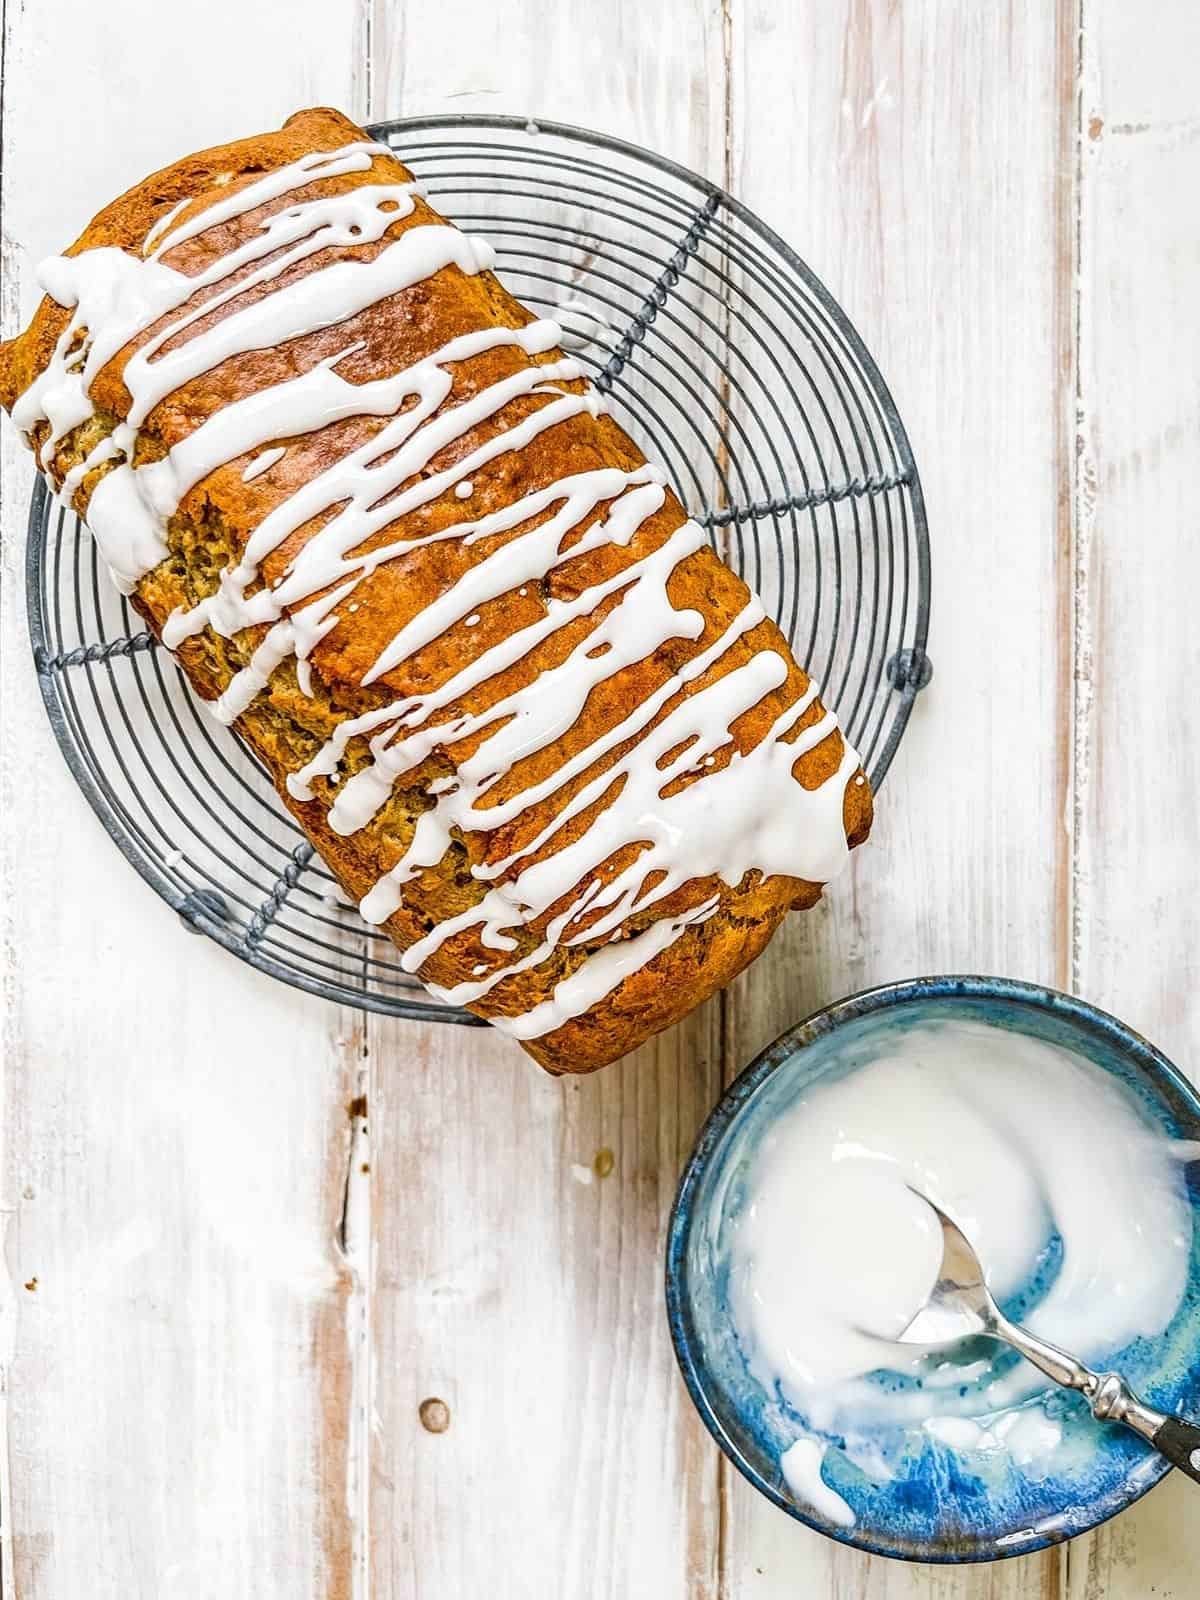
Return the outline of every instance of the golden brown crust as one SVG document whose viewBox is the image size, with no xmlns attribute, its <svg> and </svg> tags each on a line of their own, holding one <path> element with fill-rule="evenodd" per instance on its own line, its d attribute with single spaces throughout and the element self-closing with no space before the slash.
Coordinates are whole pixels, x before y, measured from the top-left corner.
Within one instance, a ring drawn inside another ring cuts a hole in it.
<svg viewBox="0 0 1200 1600">
<path fill-rule="evenodd" d="M 483 607 L 477 627 L 456 626 L 366 689 L 360 679 L 399 627 L 442 593 L 480 557 L 457 539 L 423 546 L 379 566 L 354 593 L 357 606 L 312 652 L 314 695 L 301 694 L 291 668 L 281 668 L 237 724 L 271 771 L 284 799 L 348 890 L 359 899 L 401 855 L 432 780 L 472 753 L 478 737 L 434 754 L 412 774 L 375 821 L 349 838 L 334 835 L 326 819 L 335 786 L 321 782 L 311 802 L 289 799 L 283 779 L 311 756 L 338 719 L 439 684 L 487 647 L 543 614 L 547 599 L 573 596 L 660 546 L 685 519 L 671 493 L 624 549 L 607 545 L 556 568 L 542 583 Z M 490 273 L 467 275 L 452 266 L 342 323 L 275 348 L 238 355 L 168 395 L 139 428 L 136 462 L 156 459 L 229 402 L 310 368 L 361 339 L 363 348 L 340 362 L 339 373 L 359 384 L 407 368 L 461 333 L 495 326 L 522 327 L 532 318 Z M 755 957 L 789 907 L 813 904 L 819 885 L 752 874 L 741 886 L 690 883 L 625 929 L 633 933 L 661 915 L 677 915 L 719 890 L 722 906 L 584 1015 L 524 1047 L 551 1071 L 586 1071 L 614 1059 L 685 1014 Z M 139 583 L 133 603 L 157 633 L 173 610 L 210 594 L 221 566 L 237 560 L 253 527 L 311 477 L 379 429 L 385 419 L 355 417 L 291 439 L 280 463 L 247 485 L 244 456 L 210 474 L 185 496 L 169 527 L 170 558 Z M 67 254 L 107 244 L 137 255 L 150 228 L 184 199 L 200 207 L 314 150 L 333 150 L 364 135 L 336 110 L 312 110 L 291 117 L 280 131 L 192 155 L 145 180 L 101 212 Z M 558 742 L 517 764 L 499 794 L 517 793 L 553 773 L 718 636 L 748 600 L 745 586 L 706 549 L 680 563 L 667 585 L 673 604 L 700 610 L 707 624 L 699 641 L 674 640 L 594 689 L 579 720 Z M 643 465 L 641 454 L 612 419 L 583 413 L 547 429 L 522 451 L 498 455 L 474 480 L 471 514 L 482 514 L 577 471 Z M 415 879 L 386 928 L 403 948 L 481 896 L 468 866 L 501 859 L 532 839 L 570 796 L 620 755 L 620 747 L 569 785 L 491 834 L 467 836 L 440 865 Z M 696 686 L 703 686 L 766 646 L 789 662 L 788 681 L 733 724 L 735 746 L 748 752 L 808 684 L 775 626 L 765 621 L 738 640 Z M 8 409 L 48 363 L 70 314 L 47 298 L 22 336 L 0 347 L 0 402 Z M 101 370 L 90 388 L 98 417 L 59 442 L 51 474 L 59 480 L 130 407 L 122 371 L 132 345 Z M 199 693 L 213 699 L 248 658 L 263 631 L 255 628 L 226 641 L 208 630 L 180 645 L 178 655 Z M 539 1002 L 589 951 L 586 942 L 503 982 L 474 1008 L 484 1015 L 518 1015 Z M 464 697 L 461 709 L 477 712 L 561 660 L 595 623 L 595 614 L 554 634 L 515 666 Z M 191 276 L 246 237 L 274 206 L 215 227 L 167 252 L 166 263 Z M 510 346 L 455 363 L 453 404 L 524 368 L 531 358 Z M 451 492 L 383 528 L 364 548 L 422 537 L 462 519 L 462 505 Z M 447 942 L 421 970 L 430 981 L 449 988 L 495 957 L 466 933 Z M 548 402 L 528 394 L 444 449 L 431 466 L 440 470 Z M 287 203 L 368 183 L 398 183 L 410 177 L 397 160 L 380 155 L 370 169 L 295 192 Z M 798 759 L 797 782 L 813 789 L 841 765 L 844 745 L 836 731 Z M 866 837 L 872 816 L 869 786 L 862 780 L 845 789 L 845 826 L 851 845 Z M 349 255 L 367 261 L 409 228 L 443 220 L 421 200 L 376 243 L 355 246 Z M 261 572 L 269 584 L 317 529 L 309 524 L 266 559 Z M 334 259 L 323 251 L 285 273 L 271 289 Z M 75 499 L 82 514 L 106 466 L 85 476 Z M 556 837 L 555 848 L 582 832 L 588 812 Z M 800 722 L 806 728 L 824 713 L 815 702 Z M 547 917 L 526 935 L 521 949 L 532 948 Z M 354 742 L 350 766 L 367 759 Z"/>
</svg>

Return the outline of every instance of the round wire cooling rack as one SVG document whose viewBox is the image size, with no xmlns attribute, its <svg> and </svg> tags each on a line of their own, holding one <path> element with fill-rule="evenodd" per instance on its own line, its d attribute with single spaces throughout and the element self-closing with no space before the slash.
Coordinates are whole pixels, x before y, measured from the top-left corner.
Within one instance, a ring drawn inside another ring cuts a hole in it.
<svg viewBox="0 0 1200 1600">
<path fill-rule="evenodd" d="M 700 176 L 634 145 L 573 127 L 498 116 L 452 116 L 385 122 L 369 130 L 408 165 L 440 212 L 493 241 L 505 284 L 531 309 L 564 324 L 564 346 L 589 369 L 617 419 L 669 475 L 680 499 L 727 561 L 756 589 L 839 717 L 878 790 L 930 668 L 925 652 L 930 580 L 927 529 L 918 474 L 903 424 L 875 364 L 839 306 L 796 254 L 742 204 Z M 50 721 L 72 773 L 125 857 L 190 926 L 276 978 L 336 1001 L 389 1014 L 469 1024 L 480 1019 L 435 1000 L 403 969 L 391 941 L 361 920 L 278 800 L 267 773 L 237 737 L 208 716 L 169 657 L 109 582 L 86 530 L 37 481 L 30 511 L 27 576 L 34 659 Z"/>
</svg>

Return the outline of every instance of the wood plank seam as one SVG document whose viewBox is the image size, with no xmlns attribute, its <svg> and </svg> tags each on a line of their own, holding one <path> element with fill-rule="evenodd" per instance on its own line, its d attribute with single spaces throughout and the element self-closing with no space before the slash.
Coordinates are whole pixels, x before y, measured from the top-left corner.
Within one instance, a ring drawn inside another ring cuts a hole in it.
<svg viewBox="0 0 1200 1600">
<path fill-rule="evenodd" d="M 373 1468 L 374 1362 L 374 1231 L 378 1221 L 370 1159 L 369 1118 L 375 1099 L 376 1030 L 385 1026 L 384 1020 L 360 1013 L 350 1035 L 358 1051 L 356 1096 L 349 1108 L 351 1126 L 342 1214 L 337 1240 L 352 1279 L 345 1309 L 350 1378 L 347 1430 L 347 1509 L 350 1525 L 350 1600 L 368 1600 L 372 1590 L 371 1505 Z M 355 103 L 349 113 L 365 122 L 383 115 L 377 101 L 375 0 L 358 0 L 359 40 L 357 59 L 353 62 Z"/>
<path fill-rule="evenodd" d="M 0 1600 L 15 1595 L 13 1541 L 13 1502 L 10 1453 L 9 1400 L 13 1357 L 16 1343 L 16 1285 L 9 1247 L 9 1228 L 14 1224 L 15 1210 L 10 1210 L 7 1196 L 0 1190 Z M 8 236 L 5 200 L 7 189 L 0 169 L 0 321 L 7 331 L 15 326 L 17 310 L 16 250 Z M 11 948 L 9 863 L 7 853 L 1 858 L 0 928 L 5 952 L 2 991 L 7 995 L 12 976 L 8 952 Z M 5 149 L 5 87 L 9 37 L 7 0 L 0 0 L 0 152 Z M 0 1108 L 8 1102 L 6 1078 L 12 1043 L 9 1030 L 11 1013 L 7 1007 L 0 1039 Z M 8 1171 L 6 1143 L 7 1118 L 0 1116 L 0 1174 Z M 7 790 L 7 771 L 0 760 L 0 796 Z"/>
<path fill-rule="evenodd" d="M 328 1047 L 337 1014 L 233 964 L 208 941 L 190 942 L 164 906 L 155 906 L 108 847 L 54 751 L 28 662 L 21 562 L 31 473 L 15 467 L 15 437 L 6 429 L 4 449 L 4 751 L 0 783 L 10 803 L 38 772 L 39 834 L 76 857 L 52 876 L 10 830 L 4 845 L 0 898 L 7 994 L 0 1202 L 21 1208 L 0 1243 L 16 1279 L 16 1349 L 0 1306 L 0 1591 L 34 1594 L 344 1594 L 345 1522 L 342 1297 L 332 1246 L 342 1172 L 340 1134 L 349 1087 Z M 310 54 L 316 4 L 296 6 L 290 29 L 231 5 L 210 18 L 210 36 L 225 37 L 235 22 L 252 70 L 171 26 L 145 28 L 151 8 L 139 3 L 109 48 L 73 0 L 33 8 L 0 2 L 0 123 L 5 161 L 0 198 L 4 332 L 13 332 L 33 292 L 32 264 L 64 241 L 60 231 L 100 196 L 161 163 L 173 139 L 189 149 L 281 119 L 311 99 L 346 100 L 351 17 L 322 13 L 322 51 Z M 73 964 L 69 938 L 56 942 L 53 885 L 88 898 L 92 858 L 106 896 L 104 936 L 80 939 L 86 961 Z M 85 147 L 94 171 L 47 206 L 43 154 L 74 170 Z M 189 104 L 164 86 L 184 51 L 206 93 Z M 38 990 L 74 967 L 70 1005 L 41 1005 Z M 62 83 L 62 66 L 82 56 L 82 97 Z M 245 1071 L 237 1027 L 262 1055 Z M 146 991 L 121 1006 L 139 968 Z"/>
<path fill-rule="evenodd" d="M 369 1086 L 370 1064 L 367 1029 L 363 1029 L 355 1097 L 347 1108 L 350 1125 L 342 1206 L 337 1230 L 336 1247 L 349 1276 L 349 1290 L 345 1302 L 345 1321 L 351 1380 L 348 1394 L 346 1486 L 350 1539 L 349 1595 L 355 1600 L 366 1600 L 370 1593 L 370 1542 L 371 1404 L 373 1268 L 369 1122 Z"/>
<path fill-rule="evenodd" d="M 714 1447 L 717 1488 L 716 1547 L 714 1565 L 717 1593 L 713 1600 L 733 1600 L 733 1550 L 731 1536 L 731 1504 L 733 1467 L 722 1452 Z M 734 127 L 735 107 L 733 91 L 734 26 L 733 0 L 721 0 L 721 55 L 723 74 L 721 110 L 722 160 L 721 182 L 727 194 L 732 194 L 734 177 Z M 734 1047 L 735 1021 L 729 992 L 723 989 L 719 996 L 719 1039 L 721 1056 L 719 1080 L 723 1090 L 730 1080 L 731 1072 L 739 1072 Z M 721 362 L 722 440 L 725 433 L 724 420 L 729 411 L 731 391 L 728 362 Z M 724 338 L 727 345 L 732 335 L 732 313 L 727 301 L 723 304 Z M 727 525 L 724 538 L 720 540 L 720 554 L 728 558 L 730 539 Z"/>
<path fill-rule="evenodd" d="M 1071 752 L 1069 806 L 1070 862 L 1069 899 L 1069 989 L 1077 994 L 1082 979 L 1084 875 L 1083 844 L 1089 790 L 1091 726 L 1094 697 L 1092 652 L 1090 635 L 1091 591 L 1090 579 L 1096 512 L 1096 463 L 1087 419 L 1088 407 L 1082 360 L 1083 321 L 1082 198 L 1084 161 L 1089 134 L 1086 98 L 1087 77 L 1091 64 L 1088 48 L 1086 0 L 1076 0 L 1076 94 L 1074 167 L 1073 312 L 1071 455 L 1070 579 L 1072 607 L 1070 637 L 1071 663 Z"/>
<path fill-rule="evenodd" d="M 9 1448 L 9 1399 L 12 1364 L 16 1346 L 17 1286 L 15 1275 L 15 1249 L 10 1251 L 9 1231 L 16 1228 L 16 1206 L 0 1191 L 0 1600 L 6 1600 L 15 1594 L 12 1533 L 13 1500 Z M 6 1171 L 6 1119 L 0 1117 L 0 1172 Z M 4 1070 L 8 1055 L 6 1036 L 0 1043 L 0 1075 Z"/>
<path fill-rule="evenodd" d="M 1085 112 L 1096 103 L 1085 97 L 1084 74 L 1097 72 L 1103 49 L 1095 30 L 1095 0 L 1058 0 L 1054 17 L 1044 21 L 1058 31 L 1057 137 L 1047 128 L 1045 162 L 1058 161 L 1054 222 L 1065 254 L 1055 269 L 1065 307 L 1056 309 L 1055 341 L 1063 362 L 1050 404 L 1060 433 L 1053 446 L 1059 470 L 1055 603 L 1062 623 L 1058 646 L 1056 704 L 1062 710 L 1055 801 L 1060 802 L 1054 838 L 1044 842 L 1056 866 L 1057 922 L 1052 931 L 1053 955 L 1061 986 L 1076 991 L 1089 972 L 1090 916 L 1096 915 L 1082 822 L 1103 781 L 1093 766 L 1099 753 L 1093 718 L 1105 706 L 1102 688 L 1094 685 L 1089 626 L 1103 574 L 1098 570 L 1100 526 L 1095 514 L 1096 476 L 1095 445 L 1084 426 L 1097 402 L 1093 373 L 1082 374 L 1081 347 L 1090 342 L 1081 268 L 1084 249 L 1082 194 L 1089 152 Z M 347 1455 L 347 1484 L 335 1486 L 333 1515 L 348 1514 L 352 1531 L 352 1559 L 340 1558 L 324 1594 L 365 1596 L 370 1588 L 369 1478 L 387 1456 L 369 1430 L 374 1376 L 371 1369 L 372 1342 L 386 1350 L 386 1339 L 376 1338 L 372 1301 L 376 1288 L 376 1255 L 386 1196 L 364 1171 L 367 1127 L 365 1106 L 360 1131 L 351 1117 L 348 1133 L 344 1094 L 324 1113 L 337 1119 L 327 1146 L 326 1172 L 335 1203 L 326 1209 L 323 1231 L 332 1225 L 351 1284 L 343 1315 L 349 1368 L 348 1397 L 325 1420 L 325 1450 Z M 385 9 L 376 13 L 371 0 L 359 0 L 354 17 L 356 62 L 352 109 L 369 117 L 429 108 L 404 80 L 403 104 L 376 104 L 376 95 L 386 95 L 388 60 L 383 38 L 391 30 L 394 57 L 404 40 L 405 22 L 393 22 Z M 717 1485 L 717 1517 L 705 1536 L 716 1543 L 711 1571 L 697 1590 L 700 1600 L 730 1600 L 756 1589 L 748 1567 L 737 1564 L 729 1487 L 737 1482 L 734 1471 L 705 1437 L 692 1466 L 700 1482 Z M 357 1102 L 365 1090 L 373 1107 L 375 1061 L 389 1044 L 393 1053 L 377 1076 L 391 1083 L 399 1050 L 419 1049 L 423 1035 L 380 1021 L 366 1026 L 358 1013 L 343 1013 L 329 1031 L 353 1036 L 334 1040 Z M 16 1287 L 6 1278 L 0 1282 L 0 1594 L 13 1594 L 10 1462 L 5 1432 L 7 1341 L 12 1335 L 6 1316 Z M 1089 1544 L 1049 1553 L 1044 1562 L 1021 1563 L 1021 1583 L 1050 1600 L 1068 1587 L 1099 1594 L 1088 1574 Z M 722 101 L 713 103 L 714 141 L 724 109 L 724 187 L 733 191 L 734 116 L 745 119 L 749 97 L 733 90 L 730 40 L 735 0 L 722 0 L 718 9 L 725 66 Z M 840 1565 L 823 1594 L 873 1594 L 904 1585 L 909 1576 L 882 1563 L 862 1561 L 858 1566 Z M 922 1570 L 920 1593 L 993 1593 L 1012 1580 L 999 1569 L 972 1577 Z M 744 1065 L 745 1040 L 738 1044 L 730 996 L 719 1000 L 719 1033 L 723 1082 Z M 0 0 L 0 81 L 3 75 L 5 41 L 9 44 L 9 69 L 21 62 L 18 8 Z M 16 246 L 5 237 L 4 297 L 7 326 L 13 326 L 17 291 Z M 5 1243 L 3 1224 L 8 1221 L 7 1261 L 19 1260 L 17 1226 L 1 1210 L 17 1191 L 0 1191 L 0 1249 Z M 412 18 L 412 44 L 438 26 L 434 10 L 395 5 Z M 399 1518 L 393 1527 L 376 1511 L 375 1540 L 399 1540 L 406 1531 Z M 0 228 L 4 197 L 19 199 L 15 167 L 10 188 L 0 187 Z M 21 106 L 15 99 L 8 120 L 15 135 Z M 20 668 L 9 635 L 6 667 Z M 588 1578 L 597 1597 L 605 1576 L 597 1571 Z M 1034 960 L 1051 958 L 1048 940 Z M 29 1470 L 28 1457 L 16 1457 L 22 1475 Z M 18 776 L 10 762 L 7 780 L 10 790 Z M 656 1315 L 656 1305 L 643 1304 L 642 1316 Z M 0 97 L 0 142 L 3 138 L 4 102 Z M 1020 643 L 1019 618 L 1013 618 L 1014 640 Z M 855 27 L 870 26 L 857 10 Z M 578 1152 L 564 1146 L 564 1163 Z M 583 1562 L 585 1546 L 579 1539 L 577 1557 Z M 681 1409 L 687 1406 L 680 1386 L 677 1392 Z M 28 1581 L 22 1556 L 22 1590 Z M 17 74 L 10 70 L 10 88 L 15 89 Z M 1092 32 L 1084 32 L 1085 9 Z M 486 87 L 474 93 L 501 93 Z M 8 1071 L 18 1068 L 11 1056 Z"/>
<path fill-rule="evenodd" d="M 1080 981 L 1080 847 L 1084 776 L 1087 764 L 1087 718 L 1090 712 L 1089 660 L 1084 633 L 1088 606 L 1081 564 L 1086 537 L 1082 493 L 1084 468 L 1081 425 L 1082 163 L 1084 138 L 1085 0 L 1067 0 L 1058 27 L 1065 46 L 1061 80 L 1066 88 L 1061 104 L 1060 146 L 1067 159 L 1060 164 L 1059 229 L 1065 237 L 1069 294 L 1061 310 L 1065 319 L 1063 395 L 1054 412 L 1060 433 L 1056 451 L 1064 469 L 1066 551 L 1060 564 L 1061 606 L 1069 625 L 1060 630 L 1060 680 L 1066 683 L 1064 730 L 1067 743 L 1061 828 L 1064 858 L 1059 873 L 1066 908 L 1059 931 L 1058 961 L 1063 988 L 1077 995 Z M 1059 1547 L 1060 1559 L 1047 1561 L 1047 1590 L 1057 1577 L 1057 1594 L 1065 1600 L 1072 1583 L 1072 1546 L 1070 1541 Z"/>
<path fill-rule="evenodd" d="M 373 1096 L 373 1028 L 384 1024 L 358 1012 L 345 1031 L 358 1056 L 355 1095 L 347 1109 L 350 1123 L 342 1208 L 335 1242 L 351 1281 L 344 1308 L 349 1378 L 346 1426 L 346 1487 L 350 1542 L 349 1600 L 367 1600 L 372 1588 L 371 1517 L 373 1375 L 374 1233 L 376 1214 L 370 1160 L 369 1119 Z M 353 104 L 348 111 L 364 122 L 379 115 L 376 99 L 374 0 L 358 0 L 358 44 L 352 67 Z"/>
</svg>

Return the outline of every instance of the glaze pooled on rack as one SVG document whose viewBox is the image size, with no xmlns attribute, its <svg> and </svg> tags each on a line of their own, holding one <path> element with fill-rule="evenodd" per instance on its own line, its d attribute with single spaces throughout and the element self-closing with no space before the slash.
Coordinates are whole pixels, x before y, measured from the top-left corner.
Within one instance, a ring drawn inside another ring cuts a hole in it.
<svg viewBox="0 0 1200 1600">
<path fill-rule="evenodd" d="M 532 320 L 490 274 L 491 247 L 439 219 L 398 161 L 334 112 L 296 116 L 280 133 L 201 154 L 154 176 L 100 214 L 73 249 L 40 269 L 47 297 L 26 334 L 0 349 L 0 395 L 53 481 L 84 515 L 110 570 L 204 694 L 268 764 L 287 803 L 369 920 L 384 925 L 431 988 L 492 1018 L 553 1070 L 585 1070 L 609 1060 L 684 1013 L 758 953 L 789 905 L 811 904 L 870 826 L 870 794 L 856 758 L 757 601 L 711 551 L 664 482 L 610 418 L 552 322 Z"/>
</svg>

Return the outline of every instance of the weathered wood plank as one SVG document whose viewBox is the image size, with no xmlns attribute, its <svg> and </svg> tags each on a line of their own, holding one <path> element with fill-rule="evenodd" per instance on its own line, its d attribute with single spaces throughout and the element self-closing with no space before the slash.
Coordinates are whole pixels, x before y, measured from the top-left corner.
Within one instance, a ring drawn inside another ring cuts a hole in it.
<svg viewBox="0 0 1200 1600">
<path fill-rule="evenodd" d="M 822 907 L 793 923 L 730 997 L 727 1070 L 734 1073 L 784 1026 L 825 1001 L 870 984 L 931 971 L 984 970 L 1054 981 L 1064 969 L 1065 842 L 1061 822 L 1067 770 L 1065 674 L 1057 649 L 1067 532 L 1061 486 L 1071 464 L 1061 407 L 1071 348 L 1073 40 L 1071 10 L 906 7 L 856 0 L 843 5 L 787 8 L 758 3 L 733 8 L 733 188 L 797 247 L 850 313 L 890 384 L 911 434 L 930 510 L 935 588 L 930 649 L 935 679 L 920 700 L 879 804 L 875 836 Z M 725 1585 L 729 1596 L 1056 1596 L 1064 1567 L 1059 1552 L 982 1572 L 904 1566 L 855 1556 L 788 1521 L 728 1473 Z"/>
<path fill-rule="evenodd" d="M 671 1035 L 594 1078 L 556 1082 L 539 1075 L 511 1044 L 485 1033 L 371 1023 L 375 1334 L 371 1505 L 374 1594 L 385 1600 L 483 1593 L 498 1596 L 562 1595 L 573 1600 L 653 1600 L 716 1594 L 719 1540 L 716 1460 L 677 1380 L 661 1307 L 662 1234 L 680 1164 L 719 1087 L 719 1011 L 712 1006 Z M 454 0 L 439 4 L 377 5 L 373 20 L 373 115 L 479 110 L 566 121 L 609 130 L 719 176 L 723 158 L 723 63 L 720 7 L 689 0 L 634 11 L 541 3 L 513 12 Z M 450 1425 L 440 1433 L 422 1426 L 421 1404 L 443 1400 Z"/>
<path fill-rule="evenodd" d="M 23 581 L 24 523 L 33 472 L 8 425 L 3 429 L 3 909 L 6 956 L 2 1189 L 12 1313 L 0 1358 L 7 1413 L 4 1530 L 6 1592 L 31 1600 L 68 1595 L 282 1597 L 345 1594 L 350 1539 L 345 1432 L 350 1377 L 344 1317 L 347 1276 L 334 1244 L 344 1187 L 353 1042 L 334 1011 L 258 976 L 181 926 L 105 840 L 54 747 L 28 660 Z M 310 100 L 354 98 L 356 18 L 310 0 L 291 6 L 286 29 L 275 12 L 214 0 L 197 26 L 142 0 L 113 15 L 64 0 L 7 9 L 5 43 L 3 309 L 6 334 L 37 299 L 32 266 L 69 240 L 100 202 L 184 150 L 270 125 Z"/>
<path fill-rule="evenodd" d="M 1200 258 L 1200 221 L 1188 200 L 1200 182 L 1200 99 L 1193 69 L 1200 46 L 1200 17 L 1188 3 L 1160 4 L 1148 29 L 1145 16 L 1110 0 L 1086 7 L 1080 109 L 1080 270 L 1075 655 L 1077 696 L 1074 831 L 1073 979 L 1080 993 L 1124 1016 L 1196 1077 L 1200 927 L 1194 876 L 1200 845 L 1200 823 L 1188 798 L 1195 777 L 1200 721 L 1194 689 L 1200 654 L 1191 598 L 1200 580 L 1194 497 L 1200 442 L 1200 328 L 1194 301 Z M 1174 1475 L 1137 1507 L 1070 1549 L 1070 1600 L 1168 1600 L 1194 1594 L 1200 1554 L 1200 1529 L 1187 1483 Z"/>
<path fill-rule="evenodd" d="M 1 804 L 7 819 L 2 885 L 9 1005 L 0 1157 L 9 1287 L 0 1304 L 0 1363 L 9 1432 L 0 1475 L 2 1580 L 26 1600 L 69 1594 L 366 1594 L 734 1595 L 1183 1597 L 1197 1556 L 1177 1482 L 1066 1554 L 972 1573 L 908 1568 L 850 1557 L 787 1522 L 720 1469 L 675 1376 L 660 1312 L 661 1231 L 680 1159 L 726 1074 L 792 1019 L 839 992 L 917 970 L 971 966 L 1075 983 L 1189 1062 L 1196 913 L 1176 885 L 1195 830 L 1161 795 L 1186 788 L 1193 637 L 1182 601 L 1194 560 L 1184 493 L 1196 446 L 1196 224 L 1178 198 L 1196 188 L 1195 23 L 1186 5 L 1165 7 L 1151 34 L 1113 0 L 1087 9 L 1078 107 L 1073 5 L 1039 17 L 850 2 L 834 10 L 687 0 L 640 10 L 473 3 L 291 7 L 289 21 L 217 0 L 202 29 L 173 32 L 147 0 L 124 7 L 119 31 L 74 0 L 7 10 L 2 314 L 7 331 L 34 299 L 30 269 L 114 190 L 185 147 L 264 125 L 318 99 L 381 115 L 437 110 L 508 110 L 607 127 L 722 178 L 781 228 L 846 304 L 895 389 L 923 470 L 935 537 L 934 679 L 883 796 L 875 842 L 825 908 L 800 921 L 728 1002 L 724 1041 L 715 1007 L 619 1068 L 583 1082 L 551 1083 L 490 1035 L 371 1022 L 364 1031 L 188 938 L 110 849 L 58 761 L 25 658 L 21 558 L 29 466 L 5 430 Z M 370 1072 L 370 1146 L 350 1143 L 346 1105 Z M 1075 132 L 1079 116 L 1082 277 L 1074 300 Z M 1079 464 L 1075 466 L 1074 311 L 1081 336 Z M 450 1427 L 430 1432 L 418 1408 L 436 1397 Z M 1079 491 L 1074 549 L 1067 538 L 1070 484 Z M 946 749 L 970 786 L 939 778 Z M 19 826 L 36 779 L 37 827 Z"/>
</svg>

